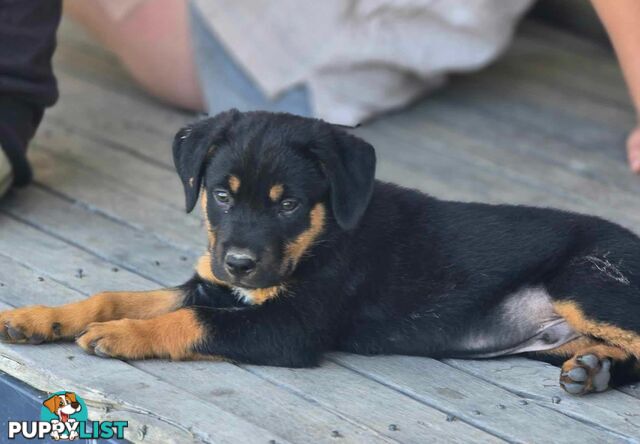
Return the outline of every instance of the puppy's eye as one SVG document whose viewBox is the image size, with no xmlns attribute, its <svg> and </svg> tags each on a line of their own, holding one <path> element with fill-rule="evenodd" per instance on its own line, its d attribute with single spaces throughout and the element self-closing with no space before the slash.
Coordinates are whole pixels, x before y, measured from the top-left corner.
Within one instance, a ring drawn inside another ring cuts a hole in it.
<svg viewBox="0 0 640 444">
<path fill-rule="evenodd" d="M 214 193 L 215 199 L 219 202 L 225 204 L 229 203 L 231 199 L 229 193 L 225 190 L 215 190 Z"/>
<path fill-rule="evenodd" d="M 289 198 L 290 199 L 285 199 L 280 203 L 280 207 L 282 211 L 286 213 L 290 213 L 294 211 L 299 206 L 299 202 L 295 199 Z"/>
</svg>

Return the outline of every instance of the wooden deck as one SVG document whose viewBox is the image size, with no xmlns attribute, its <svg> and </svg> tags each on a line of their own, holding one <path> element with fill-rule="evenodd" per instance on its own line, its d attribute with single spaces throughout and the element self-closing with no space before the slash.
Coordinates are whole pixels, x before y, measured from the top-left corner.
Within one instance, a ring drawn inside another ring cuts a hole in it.
<svg viewBox="0 0 640 444">
<path fill-rule="evenodd" d="M 72 344 L 17 346 L 0 344 L 0 369 L 42 390 L 76 390 L 88 403 L 92 419 L 130 420 L 127 438 L 136 442 L 324 443 L 527 442 L 640 442 L 640 387 L 631 386 L 586 397 L 567 396 L 558 386 L 558 368 L 521 358 L 481 361 L 441 360 L 394 356 L 372 358 L 332 353 L 319 369 L 299 370 L 202 362 L 125 362 L 88 356 Z M 198 215 L 184 215 L 182 190 L 171 162 L 170 142 L 176 129 L 194 117 L 153 102 L 133 84 L 112 56 L 100 49 L 73 26 L 64 23 L 55 60 L 62 100 L 48 112 L 30 153 L 36 172 L 35 185 L 13 192 L 0 206 L 0 309 L 36 303 L 55 304 L 82 298 L 100 290 L 149 289 L 181 283 L 190 276 L 194 259 L 203 251 L 205 235 Z M 606 50 L 540 25 L 526 24 L 505 59 L 482 73 L 454 80 L 449 87 L 406 111 L 385 117 L 357 130 L 376 146 L 380 160 L 379 176 L 444 198 L 552 206 L 602 215 L 640 232 L 640 179 L 628 173 L 623 146 L 626 131 L 632 127 L 635 117 L 613 57 Z"/>
</svg>

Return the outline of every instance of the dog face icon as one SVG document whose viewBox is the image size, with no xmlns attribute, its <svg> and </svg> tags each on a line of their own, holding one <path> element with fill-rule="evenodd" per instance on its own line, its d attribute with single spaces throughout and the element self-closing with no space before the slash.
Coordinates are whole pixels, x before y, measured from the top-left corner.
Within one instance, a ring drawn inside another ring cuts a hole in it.
<svg viewBox="0 0 640 444">
<path fill-rule="evenodd" d="M 60 422 L 68 422 L 71 415 L 76 413 L 82 410 L 82 405 L 77 401 L 75 393 L 69 392 L 65 392 L 67 393 L 54 395 L 43 402 L 43 405 L 59 418 Z"/>
<path fill-rule="evenodd" d="M 43 402 L 43 405 L 52 413 L 59 418 L 51 421 L 52 424 L 59 423 L 74 423 L 77 421 L 69 416 L 82 411 L 82 406 L 76 397 L 75 393 L 69 392 L 55 394 Z M 51 437 L 55 440 L 74 440 L 78 439 L 78 432 L 74 430 L 70 432 L 60 431 L 55 431 L 51 432 Z"/>
</svg>

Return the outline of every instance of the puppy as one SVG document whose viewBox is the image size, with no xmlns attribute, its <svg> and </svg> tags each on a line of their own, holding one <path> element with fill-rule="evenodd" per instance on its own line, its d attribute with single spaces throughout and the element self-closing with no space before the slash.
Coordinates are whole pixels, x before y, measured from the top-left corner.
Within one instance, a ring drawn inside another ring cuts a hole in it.
<svg viewBox="0 0 640 444">
<path fill-rule="evenodd" d="M 192 211 L 200 197 L 206 221 L 208 248 L 197 263 L 195 276 L 179 287 L 146 292 L 107 292 L 61 307 L 27 307 L 0 313 L 0 335 L 10 341 L 38 342 L 72 338 L 89 353 L 120 358 L 223 359 L 245 363 L 297 367 L 316 366 L 327 349 L 364 354 L 401 354 L 436 357 L 486 358 L 520 353 L 553 362 L 564 362 L 559 381 L 568 393 L 583 394 L 637 378 L 640 373 L 640 238 L 619 226 L 598 218 L 548 209 L 442 201 L 416 191 L 374 180 L 375 154 L 371 145 L 323 121 L 283 114 L 229 111 L 180 129 L 173 144 L 174 161 L 185 192 L 187 212 Z"/>
</svg>

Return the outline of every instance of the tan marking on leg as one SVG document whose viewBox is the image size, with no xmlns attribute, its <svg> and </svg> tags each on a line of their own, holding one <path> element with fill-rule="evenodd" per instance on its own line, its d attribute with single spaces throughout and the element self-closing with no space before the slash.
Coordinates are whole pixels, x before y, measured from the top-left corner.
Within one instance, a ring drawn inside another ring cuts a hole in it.
<svg viewBox="0 0 640 444">
<path fill-rule="evenodd" d="M 229 185 L 230 189 L 233 193 L 237 193 L 240 187 L 241 183 L 240 179 L 236 176 L 235 175 L 231 175 L 228 180 Z"/>
<path fill-rule="evenodd" d="M 317 239 L 324 229 L 325 217 L 325 206 L 321 203 L 317 203 L 310 212 L 310 227 L 302 233 L 292 242 L 286 245 L 285 250 L 285 258 L 284 265 L 295 266 Z"/>
<path fill-rule="evenodd" d="M 555 355 L 561 357 L 572 357 L 581 350 L 587 349 L 589 347 L 598 345 L 603 343 L 600 341 L 586 336 L 582 336 L 573 340 L 558 347 L 548 350 L 538 352 L 534 352 L 542 355 L 549 354 Z"/>
<path fill-rule="evenodd" d="M 42 340 L 47 341 L 73 337 L 82 331 L 90 324 L 94 322 L 102 322 L 124 318 L 147 319 L 176 310 L 182 303 L 184 295 L 180 289 L 163 289 L 159 290 L 138 292 L 103 292 L 84 300 L 56 307 L 32 306 L 10 310 L 0 313 L 0 329 L 4 329 L 6 325 L 18 330 L 24 335 L 26 340 L 38 335 Z"/>
<path fill-rule="evenodd" d="M 269 197 L 273 202 L 277 202 L 282 196 L 284 192 L 284 186 L 281 184 L 277 184 L 273 186 L 272 186 L 269 191 Z"/>
<path fill-rule="evenodd" d="M 169 358 L 173 360 L 196 359 L 201 356 L 194 351 L 194 347 L 203 341 L 207 333 L 205 327 L 201 325 L 193 309 L 184 308 L 152 319 L 141 320 L 129 319 L 98 323 L 94 323 L 88 326 L 86 333 L 77 339 L 77 344 L 87 352 L 127 359 L 162 358 Z"/>
<path fill-rule="evenodd" d="M 608 323 L 595 321 L 587 318 L 576 302 L 570 301 L 558 301 L 553 304 L 556 312 L 561 316 L 566 319 L 569 325 L 575 330 L 581 333 L 600 339 L 609 344 L 623 349 L 637 358 L 640 358 L 640 335 Z"/>
</svg>

